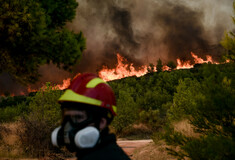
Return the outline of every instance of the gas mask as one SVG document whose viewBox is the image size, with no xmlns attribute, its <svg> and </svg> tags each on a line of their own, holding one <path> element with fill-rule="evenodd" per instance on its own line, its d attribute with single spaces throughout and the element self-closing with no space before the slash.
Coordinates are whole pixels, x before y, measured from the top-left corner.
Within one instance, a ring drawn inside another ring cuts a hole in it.
<svg viewBox="0 0 235 160">
<path fill-rule="evenodd" d="M 70 117 L 72 116 L 66 116 L 63 121 L 62 125 L 58 127 L 53 131 L 51 135 L 51 139 L 53 146 L 59 147 L 64 146 L 71 152 L 75 152 L 78 149 L 86 149 L 95 147 L 95 146 L 98 142 L 100 135 L 100 133 L 97 128 L 92 126 L 88 126 L 92 121 L 92 119 L 88 119 L 83 121 L 84 122 L 76 123 L 74 122 L 73 118 Z"/>
</svg>

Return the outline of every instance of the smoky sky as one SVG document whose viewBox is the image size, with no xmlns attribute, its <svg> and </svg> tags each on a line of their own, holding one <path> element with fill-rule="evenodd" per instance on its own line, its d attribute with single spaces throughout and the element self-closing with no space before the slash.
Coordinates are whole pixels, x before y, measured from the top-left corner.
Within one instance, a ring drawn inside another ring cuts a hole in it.
<svg viewBox="0 0 235 160">
<path fill-rule="evenodd" d="M 184 58 L 188 56 L 186 55 L 190 55 L 189 53 L 196 48 L 207 48 L 209 44 L 208 40 L 206 39 L 205 34 L 204 28 L 201 21 L 201 17 L 203 16 L 203 13 L 194 11 L 184 6 L 178 4 L 174 4 L 167 2 L 166 1 L 166 5 L 163 6 L 157 10 L 154 14 L 153 24 L 164 29 L 162 38 L 160 43 L 162 43 L 166 46 L 167 46 L 169 54 L 168 55 L 169 59 Z"/>
<path fill-rule="evenodd" d="M 232 7 L 233 0 L 209 0 L 205 1 L 201 0 L 181 0 L 177 1 L 169 0 L 144 0 L 146 1 L 134 0 L 130 1 L 126 0 L 104 0 L 100 1 L 90 0 L 78 0 L 79 4 L 76 19 L 67 26 L 72 30 L 77 31 L 82 31 L 87 39 L 87 49 L 84 53 L 81 63 L 77 65 L 75 70 L 79 72 L 88 71 L 95 72 L 105 65 L 111 68 L 116 66 L 116 53 L 119 53 L 137 66 L 151 63 L 156 64 L 157 59 L 160 58 L 165 62 L 171 60 L 175 61 L 176 58 L 187 59 L 191 58 L 190 52 L 204 51 L 196 54 L 203 57 L 205 53 L 213 55 L 210 49 L 212 45 L 218 45 L 225 31 L 232 28 L 231 14 L 233 16 Z"/>
<path fill-rule="evenodd" d="M 209 51 L 212 45 L 218 45 L 225 31 L 232 29 L 232 24 L 231 15 L 233 15 L 232 8 L 233 0 L 206 0 L 180 0 L 176 1 L 170 0 L 144 0 L 146 1 L 134 0 L 131 1 L 127 0 L 77 0 L 79 4 L 76 19 L 67 26 L 74 31 L 82 31 L 87 39 L 87 49 L 84 53 L 81 63 L 76 66 L 75 71 L 80 72 L 97 72 L 104 65 L 113 68 L 117 62 L 115 54 L 119 53 L 137 66 L 151 63 L 155 64 L 160 57 L 164 63 L 170 60 L 174 61 L 178 58 L 185 59 L 191 59 L 190 51 L 204 51 L 196 54 L 203 57 L 205 53 L 213 55 L 213 51 Z"/>
<path fill-rule="evenodd" d="M 233 16 L 233 0 L 143 0 L 77 0 L 79 4 L 76 13 L 76 17 L 72 22 L 68 23 L 66 27 L 75 32 L 82 31 L 86 39 L 86 49 L 79 63 L 75 66 L 72 75 L 66 72 L 58 69 L 52 65 L 45 65 L 40 68 L 40 73 L 42 77 L 39 82 L 34 86 L 38 87 L 42 83 L 49 81 L 56 83 L 62 83 L 63 79 L 74 76 L 78 72 L 92 72 L 96 73 L 101 69 L 103 65 L 113 68 L 117 64 L 116 54 L 119 53 L 135 66 L 146 65 L 150 63 L 155 64 L 160 57 L 164 64 L 171 60 L 175 61 L 178 57 L 186 61 L 191 58 L 190 52 L 192 51 L 196 54 L 202 57 L 207 54 L 220 56 L 222 52 L 218 49 L 218 45 L 226 31 L 234 30 L 231 16 Z M 1 93 L 9 88 L 5 82 L 9 80 L 9 76 L 0 76 L 0 89 Z"/>
</svg>

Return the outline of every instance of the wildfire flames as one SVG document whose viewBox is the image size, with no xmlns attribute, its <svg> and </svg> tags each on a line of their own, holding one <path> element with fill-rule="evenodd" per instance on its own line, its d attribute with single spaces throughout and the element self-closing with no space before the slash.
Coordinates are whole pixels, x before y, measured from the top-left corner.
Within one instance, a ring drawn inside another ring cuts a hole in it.
<svg viewBox="0 0 235 160">
<path fill-rule="evenodd" d="M 134 68 L 132 63 L 130 64 L 125 64 L 122 62 L 127 62 L 127 60 L 123 58 L 120 54 L 117 54 L 117 59 L 118 63 L 116 68 L 112 69 L 108 69 L 108 67 L 107 66 L 103 66 L 103 69 L 99 71 L 99 75 L 103 80 L 108 81 L 124 78 L 124 77 L 135 76 L 139 77 L 144 75 L 149 72 L 148 71 L 147 66 L 143 66 L 141 67 L 137 70 Z M 206 60 L 204 60 L 193 53 L 191 51 L 191 54 L 194 59 L 194 63 L 192 65 L 190 61 L 186 61 L 184 62 L 179 59 L 177 59 L 177 65 L 176 69 L 186 69 L 193 68 L 194 64 L 210 63 L 214 64 L 218 64 L 218 63 L 213 61 L 212 57 L 208 55 L 206 56 Z M 170 69 L 168 66 L 164 65 L 163 67 L 163 71 L 166 71 Z M 157 71 L 155 67 L 153 71 Z"/>
<path fill-rule="evenodd" d="M 70 84 L 71 79 L 69 78 L 64 80 L 63 79 L 63 84 L 59 84 L 52 87 L 54 89 L 64 90 L 64 89 L 68 88 L 68 87 Z M 39 90 L 35 89 L 31 89 L 29 86 L 27 89 L 28 93 L 32 92 L 36 92 Z M 43 89 L 47 86 L 43 86 L 42 89 Z M 21 94 L 24 95 L 23 91 Z"/>
<path fill-rule="evenodd" d="M 64 80 L 63 79 L 63 84 L 61 85 L 57 85 L 55 86 L 56 90 L 57 88 L 61 90 L 63 90 L 67 88 L 68 88 L 68 87 L 70 84 L 71 79 L 69 78 Z"/>
<path fill-rule="evenodd" d="M 108 69 L 108 67 L 107 66 L 103 66 L 103 68 L 100 72 L 99 70 L 99 77 L 106 81 L 112 81 L 110 80 L 120 79 L 126 77 L 132 76 L 136 76 L 138 77 L 143 75 L 147 73 L 147 66 L 143 66 L 137 70 L 133 67 L 133 63 L 129 64 L 123 64 L 124 61 L 128 61 L 127 60 L 123 58 L 120 54 L 117 54 L 117 67 L 113 69 Z"/>
<path fill-rule="evenodd" d="M 148 73 L 148 66 L 145 65 L 140 67 L 137 70 L 133 65 L 133 63 L 129 63 L 126 59 L 119 54 L 117 54 L 117 63 L 116 68 L 110 69 L 106 66 L 102 66 L 104 67 L 98 72 L 99 77 L 100 77 L 105 81 L 109 81 L 126 77 L 135 76 L 139 77 L 144 75 Z M 205 60 L 199 57 L 195 54 L 191 52 L 191 56 L 194 58 L 194 62 L 193 64 L 189 61 L 183 61 L 179 59 L 177 59 L 177 65 L 176 69 L 186 69 L 193 68 L 194 64 L 198 64 L 207 63 L 218 64 L 217 62 L 213 61 L 212 57 L 207 55 Z M 55 89 L 65 90 L 70 84 L 71 79 L 69 78 L 63 80 L 63 84 L 59 84 L 52 87 Z M 28 93 L 33 92 L 37 92 L 37 89 L 31 89 L 29 86 L 27 90 Z M 167 65 L 164 65 L 162 69 L 164 70 L 162 71 L 166 71 L 170 69 Z M 157 72 L 156 67 L 154 67 L 154 71 Z M 19 94 L 23 95 L 26 93 L 22 92 Z M 43 89 L 46 87 L 44 86 L 41 88 Z M 14 94 L 11 94 L 11 96 L 14 96 Z M 80 73 L 76 74 L 79 75 Z"/>
<path fill-rule="evenodd" d="M 193 53 L 191 51 L 191 54 L 194 59 L 194 62 L 196 63 L 192 64 L 190 64 L 190 61 L 187 61 L 183 62 L 179 59 L 177 59 L 177 67 L 175 68 L 180 69 L 182 69 L 193 68 L 194 64 L 200 64 L 205 63 L 209 63 L 209 62 L 213 64 L 218 64 L 217 62 L 213 61 L 212 57 L 208 55 L 206 56 L 206 60 L 204 60 Z"/>
</svg>

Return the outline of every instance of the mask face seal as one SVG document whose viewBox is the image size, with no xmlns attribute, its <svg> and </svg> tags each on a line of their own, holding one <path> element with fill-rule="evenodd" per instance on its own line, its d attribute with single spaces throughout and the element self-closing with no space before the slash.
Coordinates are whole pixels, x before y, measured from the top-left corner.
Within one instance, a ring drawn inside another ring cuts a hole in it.
<svg viewBox="0 0 235 160">
<path fill-rule="evenodd" d="M 61 131 L 61 126 L 60 126 L 55 129 L 54 130 L 51 135 L 51 139 L 52 145 L 56 147 L 60 147 L 61 143 L 60 145 L 58 139 L 62 139 L 60 138 L 59 137 L 59 131 Z"/>
<path fill-rule="evenodd" d="M 89 126 L 85 128 L 76 133 L 74 140 L 75 144 L 78 148 L 92 148 L 97 144 L 100 134 L 98 130 L 94 127 L 93 126 Z"/>
<path fill-rule="evenodd" d="M 53 146 L 59 147 L 64 146 L 71 152 L 75 152 L 78 149 L 94 148 L 99 139 L 100 135 L 99 130 L 95 127 L 91 126 L 87 126 L 93 122 L 93 118 L 88 118 L 88 119 L 83 121 L 83 122 L 78 123 L 74 123 L 74 121 L 70 116 L 66 116 L 63 121 L 62 126 L 58 127 L 53 131 L 51 135 L 51 139 Z"/>
</svg>

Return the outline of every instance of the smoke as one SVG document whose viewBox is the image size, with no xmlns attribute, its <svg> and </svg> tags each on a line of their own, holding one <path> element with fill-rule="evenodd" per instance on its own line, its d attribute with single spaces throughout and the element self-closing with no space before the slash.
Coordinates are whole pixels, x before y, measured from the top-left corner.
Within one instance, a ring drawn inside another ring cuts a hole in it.
<svg viewBox="0 0 235 160">
<path fill-rule="evenodd" d="M 177 57 L 186 60 L 191 59 L 190 52 L 193 51 L 202 57 L 206 54 L 215 55 L 220 55 L 221 51 L 217 47 L 225 31 L 233 30 L 232 18 L 233 12 L 233 0 L 147 0 L 143 1 L 139 0 L 77 0 L 79 4 L 76 17 L 73 21 L 66 26 L 76 32 L 83 32 L 87 40 L 86 50 L 78 65 L 74 67 L 74 75 L 61 70 L 52 65 L 45 65 L 40 68 L 40 73 L 42 76 L 39 82 L 31 88 L 38 88 L 43 83 L 50 81 L 53 83 L 62 83 L 63 79 L 74 76 L 78 72 L 97 72 L 105 65 L 113 69 L 117 63 L 116 56 L 118 52 L 136 66 L 145 65 L 151 63 L 155 64 L 160 57 L 165 64 L 170 60 L 176 60 Z M 11 77 L 7 74 L 3 74 L 0 78 L 0 94 L 8 91 L 18 93 L 24 89 L 19 84 L 15 84 Z"/>
<path fill-rule="evenodd" d="M 39 72 L 41 75 L 40 80 L 36 83 L 29 86 L 21 85 L 23 84 L 18 83 L 16 79 L 7 73 L 4 72 L 0 77 L 0 95 L 6 95 L 10 94 L 19 95 L 24 95 L 28 93 L 28 89 L 34 90 L 36 89 L 37 90 L 47 83 L 45 82 L 51 82 L 51 85 L 58 84 L 63 84 L 63 80 L 71 77 L 72 76 L 71 73 L 65 71 L 61 69 L 58 69 L 55 65 L 51 64 L 47 65 L 44 65 L 40 67 Z"/>
<path fill-rule="evenodd" d="M 25 87 L 14 81 L 13 77 L 12 77 L 7 73 L 4 72 L 0 77 L 0 94 L 3 94 L 8 95 L 13 93 L 14 91 L 14 94 L 20 94 L 22 92 L 26 92 L 26 91 Z"/>
<path fill-rule="evenodd" d="M 207 53 L 213 54 L 210 49 L 212 45 L 217 45 L 223 36 L 224 32 L 232 29 L 232 22 L 231 15 L 233 15 L 232 8 L 233 0 L 186 0 L 181 0 L 177 1 L 169 0 L 144 0 L 146 1 L 134 0 L 130 1 L 126 0 L 104 0 L 100 1 L 88 0 L 78 0 L 79 5 L 76 18 L 73 22 L 67 26 L 74 31 L 82 31 L 87 39 L 87 47 L 82 60 L 75 70 L 79 72 L 89 71 L 90 72 L 95 72 L 105 65 L 111 68 L 116 66 L 116 53 L 119 53 L 137 66 L 151 63 L 156 64 L 157 59 L 160 58 L 165 62 L 178 58 L 185 59 L 190 59 L 190 52 L 201 50 L 205 53 L 196 53 L 203 57 Z"/>
</svg>

